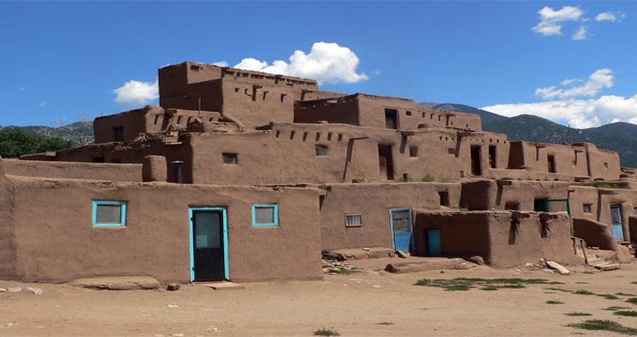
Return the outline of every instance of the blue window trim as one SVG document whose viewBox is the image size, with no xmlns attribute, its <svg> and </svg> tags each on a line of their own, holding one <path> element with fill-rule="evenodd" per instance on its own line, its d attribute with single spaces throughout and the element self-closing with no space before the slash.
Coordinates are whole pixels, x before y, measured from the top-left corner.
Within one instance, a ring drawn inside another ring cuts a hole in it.
<svg viewBox="0 0 637 337">
<path fill-rule="evenodd" d="M 126 226 L 127 208 L 127 201 L 99 200 L 92 200 L 92 223 L 94 227 L 122 227 Z M 119 223 L 97 223 L 97 209 L 99 205 L 121 205 L 121 211 L 120 216 L 121 222 Z"/>
<path fill-rule="evenodd" d="M 277 204 L 252 204 L 252 225 L 255 227 L 278 227 L 279 225 L 279 205 Z M 274 222 L 272 223 L 257 223 L 256 216 L 256 210 L 259 208 L 273 208 L 274 212 Z"/>
</svg>

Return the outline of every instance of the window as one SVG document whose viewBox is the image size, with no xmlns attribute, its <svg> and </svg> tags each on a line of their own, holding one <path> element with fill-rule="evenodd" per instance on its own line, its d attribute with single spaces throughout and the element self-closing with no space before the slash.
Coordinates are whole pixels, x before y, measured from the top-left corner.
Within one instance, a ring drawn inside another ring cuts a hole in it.
<svg viewBox="0 0 637 337">
<path fill-rule="evenodd" d="M 407 116 L 411 116 L 412 114 L 412 112 L 410 111 L 405 111 L 405 113 Z"/>
<path fill-rule="evenodd" d="M 448 148 L 448 154 L 451 155 L 455 155 L 455 148 Z"/>
<path fill-rule="evenodd" d="M 409 149 L 409 153 L 410 157 L 418 157 L 418 147 L 416 146 L 411 146 Z"/>
<path fill-rule="evenodd" d="M 94 200 L 92 204 L 92 220 L 93 226 L 100 227 L 115 227 L 126 226 L 126 213 L 127 203 L 123 201 Z"/>
<path fill-rule="evenodd" d="M 316 156 L 326 156 L 328 151 L 328 147 L 324 145 L 315 145 L 315 152 Z"/>
<path fill-rule="evenodd" d="M 223 164 L 227 164 L 234 165 L 238 164 L 238 160 L 237 155 L 236 153 L 222 153 L 222 156 Z"/>
<path fill-rule="evenodd" d="M 583 205 L 583 212 L 586 213 L 592 213 L 592 204 L 586 203 L 584 204 Z"/>
<path fill-rule="evenodd" d="M 113 130 L 113 141 L 118 142 L 124 141 L 124 128 L 122 127 L 114 127 Z"/>
<path fill-rule="evenodd" d="M 347 214 L 345 217 L 345 221 L 346 227 L 361 227 L 362 225 L 362 216 L 359 214 Z"/>
<path fill-rule="evenodd" d="M 253 226 L 258 227 L 275 227 L 279 225 L 279 213 L 278 204 L 252 204 L 252 222 Z"/>
</svg>

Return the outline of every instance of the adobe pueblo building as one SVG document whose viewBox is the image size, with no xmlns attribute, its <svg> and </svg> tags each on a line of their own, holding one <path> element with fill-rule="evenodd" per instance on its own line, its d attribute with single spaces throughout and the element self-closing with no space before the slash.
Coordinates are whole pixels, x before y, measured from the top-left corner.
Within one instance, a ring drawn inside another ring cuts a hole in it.
<svg viewBox="0 0 637 337">
<path fill-rule="evenodd" d="M 567 264 L 583 264 L 586 248 L 592 246 L 615 251 L 622 261 L 630 261 L 630 243 L 637 239 L 635 171 L 621 168 L 618 153 L 599 149 L 593 144 L 542 144 L 508 140 L 505 135 L 483 131 L 478 115 L 427 109 L 408 99 L 321 91 L 313 80 L 187 62 L 159 69 L 160 105 L 97 118 L 94 122 L 95 144 L 73 149 L 25 156 L 18 160 L 0 160 L 0 278 L 30 281 L 64 282 L 79 277 L 122 275 L 150 275 L 162 281 L 311 279 L 321 278 L 321 252 L 341 249 L 378 247 L 409 252 L 417 256 L 480 257 L 492 267 L 511 267 L 544 258 Z"/>
</svg>

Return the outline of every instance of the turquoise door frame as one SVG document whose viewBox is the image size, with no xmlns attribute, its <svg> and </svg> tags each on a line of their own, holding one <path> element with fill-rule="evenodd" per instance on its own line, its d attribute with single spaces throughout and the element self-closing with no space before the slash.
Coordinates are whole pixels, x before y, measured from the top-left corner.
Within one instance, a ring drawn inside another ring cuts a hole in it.
<svg viewBox="0 0 637 337">
<path fill-rule="evenodd" d="M 411 252 L 413 247 L 412 228 L 412 214 L 411 209 L 405 208 L 396 208 L 394 209 L 390 209 L 390 225 L 393 244 L 394 250 L 399 250 L 405 252 Z M 408 214 L 407 219 L 395 221 L 396 215 L 403 212 L 407 212 Z M 399 222 L 407 220 L 405 223 Z"/>
<path fill-rule="evenodd" d="M 223 224 L 223 242 L 224 264 L 224 278 L 230 281 L 228 235 L 227 209 L 224 207 L 191 207 L 189 210 L 189 241 L 190 245 L 189 249 L 190 263 L 190 280 L 192 283 L 195 279 L 195 272 L 194 268 L 195 264 L 195 251 L 194 253 L 195 245 L 193 236 L 194 218 L 194 212 L 199 211 L 212 211 L 221 212 Z"/>
</svg>

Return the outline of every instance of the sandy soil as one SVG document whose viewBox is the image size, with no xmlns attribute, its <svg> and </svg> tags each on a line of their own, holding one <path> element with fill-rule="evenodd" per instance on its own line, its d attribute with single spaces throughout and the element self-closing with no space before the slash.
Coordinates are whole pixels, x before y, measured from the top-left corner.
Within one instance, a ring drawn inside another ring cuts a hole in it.
<svg viewBox="0 0 637 337">
<path fill-rule="evenodd" d="M 0 280 L 0 287 L 37 287 L 43 290 L 41 296 L 28 291 L 0 293 L 0 336 L 312 336 L 314 331 L 321 328 L 330 328 L 345 336 L 558 336 L 576 335 L 597 336 L 619 335 L 611 332 L 580 330 L 565 325 L 591 319 L 609 319 L 637 329 L 637 318 L 613 315 L 612 311 L 603 309 L 612 306 L 625 306 L 637 311 L 637 306 L 624 302 L 630 295 L 621 295 L 614 300 L 592 295 L 581 295 L 549 289 L 586 290 L 598 294 L 637 294 L 637 263 L 622 265 L 621 270 L 591 273 L 592 269 L 584 267 L 572 268 L 573 274 L 566 276 L 525 268 L 497 270 L 482 266 L 467 270 L 430 271 L 406 274 L 391 274 L 379 271 L 387 262 L 386 258 L 355 263 L 365 270 L 351 274 L 326 275 L 322 281 L 299 281 L 244 284 L 244 290 L 213 290 L 201 284 L 182 285 L 180 290 L 172 292 L 164 290 L 110 291 L 83 289 L 67 285 L 25 284 Z M 530 285 L 523 289 L 452 291 L 412 285 L 419 279 L 452 278 L 457 277 L 502 278 L 542 278 L 565 283 L 560 285 Z M 572 317 L 564 314 L 572 312 L 588 312 L 591 317 Z M 547 304 L 552 299 L 564 304 Z"/>
</svg>

